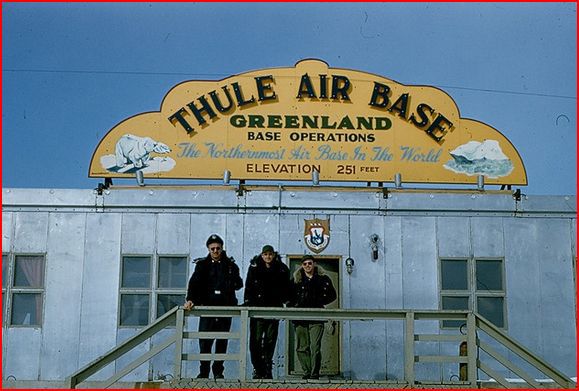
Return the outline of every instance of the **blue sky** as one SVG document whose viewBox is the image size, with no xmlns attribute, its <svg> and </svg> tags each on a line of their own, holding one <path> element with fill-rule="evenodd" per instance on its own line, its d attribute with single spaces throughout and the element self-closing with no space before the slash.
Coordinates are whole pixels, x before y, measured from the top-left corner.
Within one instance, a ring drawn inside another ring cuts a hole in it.
<svg viewBox="0 0 579 391">
<path fill-rule="evenodd" d="M 517 148 L 525 164 L 530 185 L 521 189 L 526 194 L 576 195 L 577 62 L 576 3 L 2 3 L 2 51 L 2 180 L 4 188 L 95 188 L 100 179 L 88 178 L 88 168 L 93 151 L 107 132 L 119 122 L 138 113 L 158 110 L 163 96 L 174 85 L 190 79 L 221 79 L 227 76 L 261 68 L 292 66 L 302 58 L 321 58 L 332 67 L 347 68 L 378 74 L 405 84 L 430 85 L 443 89 L 455 100 L 463 117 L 480 120 L 500 130 Z M 135 184 L 134 180 L 115 180 L 115 184 Z"/>
</svg>

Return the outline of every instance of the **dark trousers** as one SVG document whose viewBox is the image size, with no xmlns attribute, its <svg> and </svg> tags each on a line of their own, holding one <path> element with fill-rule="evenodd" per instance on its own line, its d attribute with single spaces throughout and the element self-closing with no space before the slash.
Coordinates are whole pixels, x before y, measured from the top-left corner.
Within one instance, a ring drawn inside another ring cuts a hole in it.
<svg viewBox="0 0 579 391">
<path fill-rule="evenodd" d="M 252 318 L 250 321 L 250 340 L 249 344 L 251 361 L 254 369 L 257 375 L 262 377 L 271 378 L 272 362 L 278 335 L 279 320 L 273 319 L 264 319 Z"/>
<path fill-rule="evenodd" d="M 226 332 L 230 331 L 232 320 L 231 318 L 221 317 L 216 318 L 210 317 L 201 317 L 199 321 L 199 332 L 207 331 Z M 228 343 L 228 339 L 200 339 L 199 341 L 200 353 L 211 353 L 213 344 L 215 340 L 215 354 L 222 354 L 226 353 Z M 210 365 L 214 375 L 222 375 L 224 370 L 223 360 L 217 361 L 216 359 L 211 367 L 211 361 L 200 361 L 200 374 L 208 376 L 210 371 Z"/>
</svg>

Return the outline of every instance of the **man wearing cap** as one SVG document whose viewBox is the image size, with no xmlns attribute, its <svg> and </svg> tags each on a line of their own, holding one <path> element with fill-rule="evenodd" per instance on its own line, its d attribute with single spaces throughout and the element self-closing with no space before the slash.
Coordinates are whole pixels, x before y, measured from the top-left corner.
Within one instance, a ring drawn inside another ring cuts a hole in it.
<svg viewBox="0 0 579 391">
<path fill-rule="evenodd" d="M 289 268 L 282 262 L 280 257 L 271 245 L 264 245 L 260 254 L 255 256 L 251 261 L 248 269 L 245 286 L 244 301 L 244 306 L 271 307 L 281 307 L 289 301 L 290 275 Z M 272 362 L 278 335 L 279 319 L 268 319 L 250 318 L 250 356 L 254 370 L 253 379 L 272 379 Z"/>
<path fill-rule="evenodd" d="M 322 267 L 315 264 L 314 256 L 309 255 L 302 256 L 302 266 L 294 273 L 292 281 L 292 304 L 301 308 L 322 308 L 336 299 L 337 295 L 331 280 Z M 297 348 L 296 348 L 298 359 L 304 372 L 303 379 L 319 379 L 319 375 L 321 364 L 321 344 L 324 328 L 324 321 L 310 321 L 300 320 L 293 322 L 295 329 Z"/>
<path fill-rule="evenodd" d="M 241 289 L 243 285 L 238 266 L 234 263 L 233 259 L 228 257 L 223 249 L 223 239 L 214 233 L 207 239 L 206 243 L 209 253 L 206 257 L 197 260 L 194 272 L 189 280 L 187 294 L 184 309 L 189 310 L 196 305 L 211 306 L 236 306 L 237 302 L 235 291 Z M 201 317 L 199 321 L 199 332 L 205 331 L 228 332 L 231 326 L 232 318 L 222 317 Z M 211 361 L 200 361 L 200 372 L 197 378 L 208 378 L 211 368 L 215 379 L 224 378 L 223 374 L 224 368 L 223 361 L 216 359 L 211 367 Z M 199 339 L 200 353 L 210 353 L 215 339 Z M 215 354 L 226 354 L 228 339 L 216 339 L 215 344 Z"/>
</svg>

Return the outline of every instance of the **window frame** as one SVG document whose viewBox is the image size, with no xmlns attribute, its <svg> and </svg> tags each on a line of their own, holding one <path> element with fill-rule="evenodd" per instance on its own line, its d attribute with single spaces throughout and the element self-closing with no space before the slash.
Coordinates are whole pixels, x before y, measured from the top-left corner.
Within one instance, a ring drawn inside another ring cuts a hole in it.
<svg viewBox="0 0 579 391">
<path fill-rule="evenodd" d="M 8 263 L 7 267 L 6 286 L 2 288 L 2 294 L 6 299 L 6 304 L 4 307 L 4 300 L 2 309 L 3 320 L 2 322 L 3 328 L 34 328 L 38 329 L 42 327 L 45 317 L 45 304 L 47 257 L 47 253 L 19 253 L 10 252 L 1 254 L 6 257 Z M 13 306 L 15 294 L 29 294 L 40 295 L 41 304 L 40 319 L 39 324 L 13 324 Z M 42 276 L 41 287 L 27 287 L 23 286 L 15 287 L 14 283 L 16 267 L 16 261 L 18 257 L 41 257 L 43 270 Z"/>
<path fill-rule="evenodd" d="M 448 297 L 468 297 L 468 306 L 467 310 L 477 312 L 478 314 L 478 299 L 481 297 L 497 297 L 503 299 L 502 313 L 503 321 L 503 326 L 495 326 L 504 331 L 508 330 L 507 298 L 506 285 L 505 261 L 504 257 L 439 257 L 438 262 L 438 270 L 439 280 L 438 284 L 439 298 L 439 309 L 443 311 L 443 298 Z M 477 276 L 476 269 L 478 261 L 499 261 L 501 270 L 501 280 L 502 290 L 477 290 Z M 443 281 L 442 265 L 444 261 L 466 261 L 467 267 L 467 289 L 463 290 L 443 289 Z M 446 323 L 451 321 L 440 321 L 440 328 L 446 330 L 453 330 L 458 328 L 455 326 L 451 326 Z"/>
<path fill-rule="evenodd" d="M 159 296 L 178 295 L 182 296 L 182 301 L 184 304 L 187 291 L 189 260 L 189 255 L 171 255 L 157 254 L 156 259 L 156 269 L 154 277 L 153 292 L 152 300 L 154 301 L 154 307 L 150 308 L 153 321 L 162 315 L 157 316 L 158 310 L 158 300 Z M 159 284 L 161 266 L 161 258 L 179 258 L 183 259 L 185 264 L 184 283 L 181 288 L 171 287 L 160 287 Z"/>
<path fill-rule="evenodd" d="M 146 327 L 157 319 L 158 305 L 158 297 L 164 295 L 181 295 L 184 303 L 187 289 L 187 280 L 189 273 L 189 266 L 190 254 L 154 254 L 126 253 L 120 255 L 119 272 L 118 318 L 117 325 L 120 328 L 139 328 Z M 128 325 L 122 323 L 122 301 L 123 295 L 130 295 L 132 294 L 146 294 L 148 297 L 148 313 L 147 315 L 148 323 L 143 325 Z M 125 258 L 135 257 L 148 258 L 150 263 L 150 275 L 148 287 L 123 287 L 123 268 Z M 183 258 L 185 265 L 185 285 L 180 288 L 173 288 L 159 287 L 160 269 L 161 258 Z"/>
<path fill-rule="evenodd" d="M 121 254 L 119 265 L 119 286 L 118 309 L 117 308 L 118 316 L 117 324 L 119 328 L 134 328 L 145 327 L 151 323 L 150 315 L 152 302 L 151 301 L 151 289 L 153 277 L 153 255 L 149 254 L 129 253 Z M 143 295 L 144 293 L 148 298 L 148 312 L 147 316 L 148 322 L 146 325 L 135 325 L 123 324 L 122 311 L 123 295 Z M 149 258 L 149 269 L 150 273 L 149 278 L 149 283 L 147 287 L 123 287 L 124 267 L 125 258 Z"/>
<path fill-rule="evenodd" d="M 476 266 L 479 261 L 500 261 L 501 277 L 501 282 L 502 290 L 496 290 L 478 291 L 476 285 L 476 280 L 473 281 L 474 297 L 473 296 L 475 312 L 479 313 L 478 306 L 478 297 L 497 297 L 503 299 L 503 306 L 502 310 L 503 324 L 502 326 L 495 326 L 502 330 L 508 330 L 507 305 L 507 300 L 505 266 L 505 261 L 503 257 L 477 257 L 473 259 L 473 273 L 476 273 Z M 472 275 L 476 278 L 476 274 Z"/>
</svg>

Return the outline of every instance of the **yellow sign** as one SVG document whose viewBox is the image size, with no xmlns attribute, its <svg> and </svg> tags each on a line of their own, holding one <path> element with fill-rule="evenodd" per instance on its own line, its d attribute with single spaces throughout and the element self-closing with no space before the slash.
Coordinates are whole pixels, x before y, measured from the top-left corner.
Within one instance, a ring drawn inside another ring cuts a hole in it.
<svg viewBox="0 0 579 391">
<path fill-rule="evenodd" d="M 141 171 L 145 177 L 166 178 L 221 179 L 227 169 L 231 179 L 283 180 L 311 180 L 313 171 L 317 170 L 321 181 L 346 181 L 391 182 L 398 173 L 404 182 L 423 183 L 476 183 L 478 175 L 484 175 L 486 184 L 527 185 L 524 165 L 517 151 L 508 139 L 497 130 L 479 121 L 462 118 L 454 101 L 444 92 L 431 86 L 408 86 L 380 76 L 359 71 L 329 67 L 325 62 L 318 60 L 302 60 L 293 67 L 266 69 L 248 72 L 217 81 L 187 81 L 173 87 L 162 101 L 160 111 L 139 114 L 122 121 L 108 132 L 93 154 L 89 173 L 90 177 L 119 177 L 134 176 L 136 171 Z"/>
</svg>

